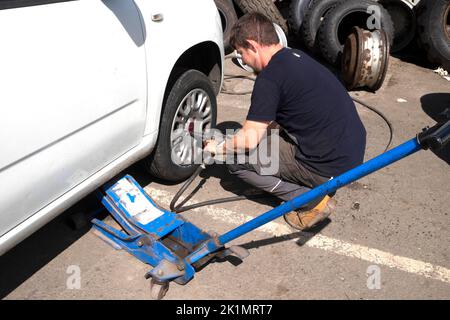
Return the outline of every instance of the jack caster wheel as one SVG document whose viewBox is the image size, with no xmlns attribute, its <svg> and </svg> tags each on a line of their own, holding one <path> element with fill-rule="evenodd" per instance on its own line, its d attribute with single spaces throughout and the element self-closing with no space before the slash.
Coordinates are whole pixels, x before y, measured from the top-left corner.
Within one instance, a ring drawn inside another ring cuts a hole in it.
<svg viewBox="0 0 450 320">
<path fill-rule="evenodd" d="M 162 283 L 158 282 L 151 278 L 150 287 L 151 298 L 155 300 L 161 300 L 166 294 L 169 288 L 169 283 L 167 282 Z"/>
</svg>

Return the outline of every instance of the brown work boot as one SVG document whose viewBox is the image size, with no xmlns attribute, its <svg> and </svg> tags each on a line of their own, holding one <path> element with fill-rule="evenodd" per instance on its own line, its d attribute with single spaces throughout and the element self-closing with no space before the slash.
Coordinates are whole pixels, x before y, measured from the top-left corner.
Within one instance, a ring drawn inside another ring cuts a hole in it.
<svg viewBox="0 0 450 320">
<path fill-rule="evenodd" d="M 336 207 L 336 201 L 328 196 L 325 196 L 319 204 L 312 209 L 307 211 L 302 211 L 299 209 L 296 210 L 284 215 L 284 218 L 287 224 L 288 224 L 293 228 L 303 231 L 311 228 L 328 217 Z"/>
</svg>

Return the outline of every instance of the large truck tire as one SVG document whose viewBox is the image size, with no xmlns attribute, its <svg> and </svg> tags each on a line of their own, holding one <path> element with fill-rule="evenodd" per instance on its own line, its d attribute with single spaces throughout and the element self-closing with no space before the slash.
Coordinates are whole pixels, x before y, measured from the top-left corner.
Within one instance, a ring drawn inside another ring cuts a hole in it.
<svg viewBox="0 0 450 320">
<path fill-rule="evenodd" d="M 427 52 L 427 55 L 430 62 L 442 65 L 446 70 L 450 71 L 450 0 L 422 0 L 419 4 L 417 10 L 417 19 L 419 40 L 422 48 Z"/>
<path fill-rule="evenodd" d="M 379 0 L 378 2 L 388 11 L 392 19 L 394 26 L 395 33 L 394 34 L 393 45 L 390 51 L 393 53 L 401 51 L 409 45 L 415 37 L 417 27 L 414 6 L 409 0 Z"/>
<path fill-rule="evenodd" d="M 258 12 L 263 14 L 267 17 L 274 23 L 278 24 L 283 30 L 288 35 L 288 26 L 286 21 L 283 17 L 278 9 L 272 0 L 234 0 L 238 7 L 244 12 L 242 13 Z"/>
<path fill-rule="evenodd" d="M 381 5 L 371 0 L 345 0 L 339 2 L 327 12 L 319 28 L 318 35 L 318 44 L 322 55 L 331 65 L 339 66 L 340 64 L 344 45 L 347 38 L 351 33 L 354 26 L 356 26 L 366 30 L 370 30 L 368 23 L 374 23 L 372 13 L 367 11 L 370 6 L 377 6 L 380 13 L 380 23 L 381 29 L 385 31 L 391 47 L 393 42 L 394 34 L 394 28 L 392 20 L 387 10 Z"/>
<path fill-rule="evenodd" d="M 223 39 L 225 54 L 229 54 L 233 51 L 229 43 L 231 32 L 231 30 L 238 19 L 232 0 L 214 0 L 220 16 L 222 24 L 223 34 Z"/>
<path fill-rule="evenodd" d="M 307 48 L 312 51 L 317 51 L 317 33 L 322 22 L 323 18 L 326 14 L 339 0 L 312 0 L 307 9 L 300 28 L 300 37 L 302 41 Z M 299 10 L 295 7 L 295 1 L 290 9 L 295 10 Z"/>
<path fill-rule="evenodd" d="M 290 31 L 294 34 L 297 35 L 300 33 L 300 29 L 303 23 L 306 12 L 311 4 L 313 0 L 291 0 L 291 3 L 289 5 L 288 22 Z"/>
</svg>

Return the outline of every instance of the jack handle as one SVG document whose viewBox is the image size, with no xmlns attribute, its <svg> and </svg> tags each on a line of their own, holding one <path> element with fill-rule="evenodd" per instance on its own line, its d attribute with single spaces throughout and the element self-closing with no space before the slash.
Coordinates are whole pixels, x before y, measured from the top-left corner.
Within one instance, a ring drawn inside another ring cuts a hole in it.
<svg viewBox="0 0 450 320">
<path fill-rule="evenodd" d="M 418 141 L 424 150 L 430 149 L 436 151 L 442 149 L 446 144 L 450 142 L 450 108 L 448 108 L 442 113 L 447 117 L 447 121 L 441 122 L 430 128 L 426 128 L 420 133 L 417 136 Z"/>
</svg>

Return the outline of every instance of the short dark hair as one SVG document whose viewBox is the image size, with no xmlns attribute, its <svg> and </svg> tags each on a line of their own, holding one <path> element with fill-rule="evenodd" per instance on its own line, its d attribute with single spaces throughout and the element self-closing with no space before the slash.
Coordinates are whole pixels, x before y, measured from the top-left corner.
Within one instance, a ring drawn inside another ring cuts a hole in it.
<svg viewBox="0 0 450 320">
<path fill-rule="evenodd" d="M 262 45 L 267 46 L 274 45 L 279 43 L 279 39 L 273 24 L 265 15 L 257 12 L 248 13 L 241 17 L 231 30 L 230 41 L 230 45 L 236 50 L 238 47 L 246 49 L 251 48 L 250 43 L 246 40 L 252 40 Z"/>
</svg>

